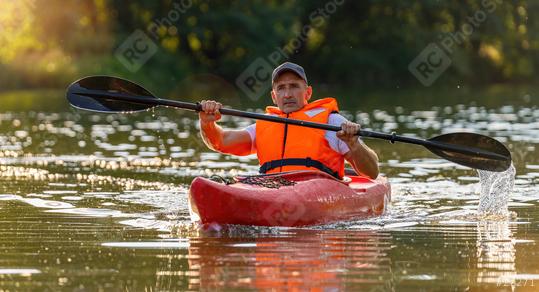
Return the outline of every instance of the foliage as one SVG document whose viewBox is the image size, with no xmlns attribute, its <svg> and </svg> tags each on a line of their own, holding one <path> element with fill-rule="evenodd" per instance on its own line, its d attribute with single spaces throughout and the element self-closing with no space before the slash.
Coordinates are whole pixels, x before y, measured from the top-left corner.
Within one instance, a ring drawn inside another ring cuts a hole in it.
<svg viewBox="0 0 539 292">
<path fill-rule="evenodd" d="M 409 63 L 430 43 L 437 43 L 460 32 L 481 12 L 487 17 L 481 21 L 475 20 L 474 31 L 448 52 L 452 63 L 435 86 L 461 84 L 475 85 L 505 82 L 531 82 L 539 68 L 539 23 L 534 16 L 539 7 L 535 1 L 468 0 L 464 1 L 328 0 L 236 0 L 226 1 L 180 0 L 144 1 L 96 0 L 79 1 L 43 0 L 0 0 L 3 8 L 0 12 L 0 70 L 5 73 L 0 78 L 0 89 L 36 87 L 62 87 L 82 75 L 95 74 L 110 74 L 123 76 L 150 84 L 162 93 L 177 94 L 186 87 L 177 85 L 196 76 L 210 75 L 231 85 L 242 72 L 258 58 L 271 61 L 272 55 L 280 51 L 280 57 L 273 63 L 290 60 L 303 64 L 311 81 L 320 86 L 363 88 L 369 87 L 393 88 L 422 86 L 408 70 Z M 120 63 L 113 53 L 137 29 L 144 31 L 157 44 L 158 50 L 139 71 L 131 72 Z"/>
</svg>

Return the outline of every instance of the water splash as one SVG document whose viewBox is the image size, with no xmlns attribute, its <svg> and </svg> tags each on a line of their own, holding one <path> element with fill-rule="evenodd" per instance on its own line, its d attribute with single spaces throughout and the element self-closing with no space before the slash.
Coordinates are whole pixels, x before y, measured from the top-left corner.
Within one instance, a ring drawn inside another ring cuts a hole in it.
<svg viewBox="0 0 539 292">
<path fill-rule="evenodd" d="M 489 283 L 507 286 L 514 286 L 516 282 L 514 278 L 517 274 L 516 269 L 516 253 L 515 240 L 512 232 L 510 228 L 510 224 L 507 220 L 491 221 L 482 221 L 477 222 L 477 241 L 476 245 L 477 249 L 476 253 L 477 261 L 477 283 Z"/>
<path fill-rule="evenodd" d="M 511 165 L 505 172 L 493 172 L 481 170 L 477 170 L 480 178 L 481 190 L 479 201 L 478 212 L 481 215 L 486 215 L 505 216 L 509 215 L 508 207 L 509 197 L 513 189 L 516 171 L 512 163 Z"/>
</svg>

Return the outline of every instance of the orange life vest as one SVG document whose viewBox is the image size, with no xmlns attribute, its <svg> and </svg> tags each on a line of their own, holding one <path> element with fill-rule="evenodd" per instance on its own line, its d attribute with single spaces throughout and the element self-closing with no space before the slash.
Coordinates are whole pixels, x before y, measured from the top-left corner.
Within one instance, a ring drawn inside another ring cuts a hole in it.
<svg viewBox="0 0 539 292">
<path fill-rule="evenodd" d="M 329 173 L 338 178 L 342 178 L 344 174 L 344 156 L 332 149 L 325 137 L 325 130 L 304 127 L 258 120 L 256 124 L 256 144 L 257 154 L 261 168 L 260 173 L 272 173 L 296 170 L 318 169 Z M 338 106 L 335 98 L 324 98 L 313 102 L 306 105 L 300 110 L 287 114 L 275 107 L 267 107 L 265 112 L 282 117 L 320 123 L 327 123 L 329 115 L 334 112 L 338 112 Z"/>
</svg>

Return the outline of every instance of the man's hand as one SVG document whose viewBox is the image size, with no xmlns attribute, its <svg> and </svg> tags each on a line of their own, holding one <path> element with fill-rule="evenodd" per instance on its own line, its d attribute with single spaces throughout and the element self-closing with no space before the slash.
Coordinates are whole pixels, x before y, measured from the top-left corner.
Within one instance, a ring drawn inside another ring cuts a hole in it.
<svg viewBox="0 0 539 292">
<path fill-rule="evenodd" d="M 341 123 L 341 130 L 336 133 L 337 137 L 343 141 L 351 148 L 358 143 L 358 136 L 357 134 L 361 127 L 359 124 L 348 121 Z"/>
<path fill-rule="evenodd" d="M 375 179 L 379 175 L 378 161 L 378 157 L 376 153 L 365 144 L 359 141 L 357 133 L 362 127 L 358 124 L 347 121 L 341 124 L 342 131 L 337 132 L 337 137 L 345 142 L 351 150 L 345 154 L 345 158 L 353 167 L 356 172 L 362 175 Z"/>
<path fill-rule="evenodd" d="M 210 149 L 224 153 L 243 156 L 252 154 L 253 150 L 252 141 L 249 133 L 245 130 L 224 130 L 215 122 L 221 119 L 221 117 L 219 110 L 223 107 L 221 103 L 211 100 L 204 100 L 200 101 L 201 109 L 199 113 L 200 123 L 200 133 L 204 142 Z"/>
<path fill-rule="evenodd" d="M 221 119 L 221 115 L 218 110 L 222 108 L 222 104 L 218 102 L 211 100 L 203 100 L 200 102 L 202 109 L 199 113 L 199 117 L 202 123 L 206 124 L 215 122 Z"/>
</svg>

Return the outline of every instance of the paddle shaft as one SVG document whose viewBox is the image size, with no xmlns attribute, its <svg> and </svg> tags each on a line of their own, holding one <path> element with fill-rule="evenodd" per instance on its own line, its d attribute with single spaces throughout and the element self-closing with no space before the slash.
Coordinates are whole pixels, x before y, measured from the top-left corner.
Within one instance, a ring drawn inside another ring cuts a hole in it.
<svg viewBox="0 0 539 292">
<path fill-rule="evenodd" d="M 443 150 L 474 155 L 479 155 L 490 158 L 503 160 L 505 157 L 496 153 L 488 152 L 477 148 L 461 147 L 457 145 L 446 143 L 409 137 L 400 136 L 395 133 L 389 134 L 365 130 L 359 130 L 357 135 L 364 137 L 382 139 L 390 141 L 391 143 L 400 142 L 419 145 L 436 148 Z M 337 132 L 341 130 L 341 127 L 327 124 L 323 124 L 274 116 L 231 109 L 222 108 L 219 110 L 221 114 L 255 119 L 288 124 L 301 126 Z"/>
<path fill-rule="evenodd" d="M 436 148 L 442 150 L 486 157 L 504 161 L 505 157 L 496 153 L 485 151 L 477 148 L 463 147 L 458 145 L 440 142 L 396 135 L 395 133 L 389 134 L 365 130 L 359 130 L 357 135 L 364 137 L 382 139 L 393 142 L 400 142 L 419 145 Z M 80 93 L 89 96 L 94 96 L 98 97 L 109 96 L 114 100 L 121 100 L 136 103 L 157 106 L 166 106 L 184 109 L 198 112 L 202 110 L 201 105 L 197 103 L 182 102 L 178 101 L 157 98 L 152 96 L 135 96 L 128 94 L 85 89 Z M 341 127 L 337 126 L 287 118 L 243 111 L 233 109 L 221 108 L 219 113 L 226 115 L 249 118 L 287 124 L 332 131 L 340 131 Z"/>
</svg>

